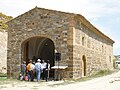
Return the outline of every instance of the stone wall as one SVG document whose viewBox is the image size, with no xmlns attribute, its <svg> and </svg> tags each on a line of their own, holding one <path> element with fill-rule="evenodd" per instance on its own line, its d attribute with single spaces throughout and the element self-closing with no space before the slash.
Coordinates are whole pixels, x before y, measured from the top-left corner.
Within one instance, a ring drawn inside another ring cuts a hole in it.
<svg viewBox="0 0 120 90">
<path fill-rule="evenodd" d="M 20 72 L 20 68 L 19 66 L 21 62 L 21 46 L 24 41 L 32 37 L 45 37 L 50 39 L 54 42 L 55 48 L 57 51 L 61 53 L 61 58 L 60 65 L 67 65 L 71 68 L 69 69 L 68 67 L 68 76 L 66 77 L 72 77 L 72 58 L 71 53 L 72 55 L 72 44 L 70 44 L 71 42 L 69 38 L 73 36 L 68 36 L 72 34 L 71 33 L 69 29 L 71 17 L 71 14 L 70 14 L 59 12 L 54 11 L 50 10 L 35 8 L 32 10 L 31 10 L 20 16 L 19 16 L 8 23 L 9 28 L 8 37 L 8 48 L 7 63 L 8 71 L 7 69 L 8 77 L 17 77 L 19 72 Z"/>
<path fill-rule="evenodd" d="M 107 37 L 108 40 L 105 39 L 100 35 L 105 36 L 102 34 L 98 35 L 93 31 L 86 26 L 85 23 L 82 23 L 82 20 L 86 20 L 84 19 L 79 20 L 79 18 L 74 18 L 78 15 L 69 13 L 65 13 L 58 11 L 50 10 L 38 8 L 37 7 L 15 18 L 9 22 L 8 23 L 9 30 L 8 31 L 8 43 L 7 66 L 7 70 L 8 78 L 12 77 L 13 78 L 17 78 L 20 71 L 21 57 L 22 57 L 21 52 L 21 47 L 24 42 L 30 38 L 35 37 L 43 37 L 48 38 L 53 41 L 56 50 L 60 53 L 61 53 L 61 58 L 60 65 L 65 66 L 67 65 L 68 67 L 65 72 L 66 75 L 63 77 L 72 78 L 79 78 L 83 76 L 83 66 L 82 68 L 83 57 L 86 61 L 86 75 L 89 75 L 93 67 L 94 69 L 92 72 L 102 69 L 112 68 L 112 47 L 113 43 L 110 42 L 108 38 Z"/>
<path fill-rule="evenodd" d="M 6 73 L 7 71 L 7 32 L 4 32 L 0 31 L 0 73 Z"/>
<path fill-rule="evenodd" d="M 90 75 L 97 71 L 107 69 L 113 69 L 113 59 L 112 61 L 113 53 L 113 43 L 106 40 L 99 35 L 97 34 L 91 30 L 85 25 L 81 22 L 80 21 L 76 21 L 75 23 L 74 34 L 74 39 L 73 58 L 74 56 L 73 61 L 73 76 L 74 78 L 78 78 L 82 77 L 82 57 L 85 56 L 86 60 L 86 76 Z M 84 36 L 84 41 L 82 41 L 82 39 Z"/>
</svg>

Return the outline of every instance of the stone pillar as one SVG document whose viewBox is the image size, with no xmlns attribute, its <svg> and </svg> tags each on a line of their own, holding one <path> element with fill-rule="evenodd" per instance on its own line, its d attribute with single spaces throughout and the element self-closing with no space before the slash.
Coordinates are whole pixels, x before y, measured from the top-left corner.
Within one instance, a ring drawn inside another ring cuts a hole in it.
<svg viewBox="0 0 120 90">
<path fill-rule="evenodd" d="M 67 68 L 68 74 L 67 72 L 68 76 L 67 74 L 68 78 L 73 78 L 73 40 L 74 26 L 74 17 L 73 15 L 70 19 L 69 26 L 68 37 L 67 41 L 68 39 L 67 43 L 68 47 L 68 58 L 69 56 L 68 65 L 68 70 Z"/>
</svg>

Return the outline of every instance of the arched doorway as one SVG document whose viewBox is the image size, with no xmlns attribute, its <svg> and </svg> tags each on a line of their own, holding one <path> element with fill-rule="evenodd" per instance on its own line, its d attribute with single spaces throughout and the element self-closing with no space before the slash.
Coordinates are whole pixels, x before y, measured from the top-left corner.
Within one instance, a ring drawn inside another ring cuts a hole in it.
<svg viewBox="0 0 120 90">
<path fill-rule="evenodd" d="M 22 55 L 21 59 L 22 58 L 21 62 L 26 61 L 26 64 L 28 64 L 30 58 L 31 59 L 34 61 L 32 62 L 36 62 L 39 57 L 41 60 L 45 60 L 45 61 L 49 60 L 50 62 L 51 67 L 54 66 L 55 62 L 54 57 L 55 52 L 53 51 L 55 51 L 55 47 L 53 41 L 51 39 L 43 37 L 33 37 L 31 38 L 30 38 L 26 40 L 22 43 L 22 50 L 21 48 L 22 52 L 22 53 L 21 57 Z M 53 78 L 54 78 L 54 71 L 50 71 L 50 77 Z"/>
<path fill-rule="evenodd" d="M 82 59 L 82 77 L 86 76 L 86 58 L 83 54 Z"/>
</svg>

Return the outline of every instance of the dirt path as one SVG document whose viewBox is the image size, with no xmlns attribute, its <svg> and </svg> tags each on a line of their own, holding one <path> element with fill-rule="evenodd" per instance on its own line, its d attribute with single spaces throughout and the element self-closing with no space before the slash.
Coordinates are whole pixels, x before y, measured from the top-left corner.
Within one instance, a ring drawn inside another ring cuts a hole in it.
<svg viewBox="0 0 120 90">
<path fill-rule="evenodd" d="M 58 83 L 59 83 L 59 84 L 64 82 L 62 81 L 57 81 L 41 82 L 31 82 L 19 81 L 15 82 L 17 81 L 12 81 L 8 83 L 0 85 L 0 90 L 120 90 L 120 70 L 119 72 L 109 75 L 102 77 L 87 81 L 83 82 L 73 83 L 75 84 L 61 85 L 53 85 Z"/>
<path fill-rule="evenodd" d="M 120 70 L 118 73 L 114 73 L 114 74 L 102 77 L 91 80 L 84 82 L 82 82 L 74 84 L 64 86 L 58 87 L 60 88 L 55 90 L 120 90 Z"/>
</svg>

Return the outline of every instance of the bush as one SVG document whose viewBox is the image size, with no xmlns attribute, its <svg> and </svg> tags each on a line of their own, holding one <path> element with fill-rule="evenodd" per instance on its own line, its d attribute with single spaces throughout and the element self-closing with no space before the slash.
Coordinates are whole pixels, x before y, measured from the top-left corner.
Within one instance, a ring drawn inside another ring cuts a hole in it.
<svg viewBox="0 0 120 90">
<path fill-rule="evenodd" d="M 106 75 L 113 73 L 113 71 L 109 70 L 101 70 L 99 71 L 95 74 L 91 75 L 94 77 L 98 77 Z"/>
<path fill-rule="evenodd" d="M 7 73 L 0 73 L 0 77 L 7 77 Z"/>
<path fill-rule="evenodd" d="M 11 16 L 7 16 L 4 14 L 0 13 L 0 28 L 2 32 L 2 29 L 6 31 L 7 31 L 8 27 L 6 23 L 7 22 L 13 18 Z"/>
</svg>

